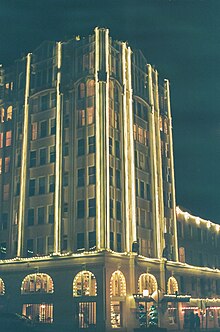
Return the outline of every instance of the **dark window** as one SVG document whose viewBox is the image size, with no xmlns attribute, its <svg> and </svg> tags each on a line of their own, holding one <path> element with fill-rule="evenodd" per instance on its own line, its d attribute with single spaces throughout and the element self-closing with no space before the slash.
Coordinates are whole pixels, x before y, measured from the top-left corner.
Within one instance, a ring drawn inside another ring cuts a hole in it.
<svg viewBox="0 0 220 332">
<path fill-rule="evenodd" d="M 82 169 L 78 169 L 78 187 L 80 187 L 84 186 L 85 180 L 84 181 L 85 177 L 85 170 L 83 167 Z"/>
<path fill-rule="evenodd" d="M 45 95 L 41 97 L 41 110 L 43 111 L 48 109 L 49 107 L 49 95 Z"/>
<path fill-rule="evenodd" d="M 122 235 L 118 233 L 117 236 L 117 251 L 120 252 L 122 251 L 121 236 Z"/>
<path fill-rule="evenodd" d="M 52 205 L 51 204 L 48 208 L 48 222 L 49 224 L 53 224 L 54 222 L 54 206 Z"/>
<path fill-rule="evenodd" d="M 84 139 L 79 139 L 78 142 L 78 156 L 81 156 L 85 154 L 85 143 Z"/>
<path fill-rule="evenodd" d="M 69 114 L 65 114 L 64 119 L 64 128 L 68 128 L 69 126 Z"/>
<path fill-rule="evenodd" d="M 95 249 L 96 247 L 96 233 L 94 230 L 93 232 L 89 232 L 89 249 Z"/>
<path fill-rule="evenodd" d="M 56 151 L 55 146 L 51 146 L 50 149 L 50 163 L 55 162 L 56 156 Z"/>
<path fill-rule="evenodd" d="M 40 148 L 40 165 L 45 165 L 46 163 L 46 159 L 47 155 L 46 157 L 47 152 L 46 154 L 46 148 L 42 148 L 41 150 Z"/>
<path fill-rule="evenodd" d="M 147 184 L 146 188 L 147 190 L 147 199 L 150 200 L 151 198 L 151 191 L 150 184 Z"/>
<path fill-rule="evenodd" d="M 120 171 L 118 170 L 116 170 L 116 186 L 119 190 L 121 187 L 121 182 L 120 175 Z"/>
<path fill-rule="evenodd" d="M 66 213 L 68 213 L 68 202 L 64 202 L 63 212 Z"/>
<path fill-rule="evenodd" d="M 84 239 L 84 233 L 77 233 L 77 249 L 83 249 L 85 248 Z"/>
<path fill-rule="evenodd" d="M 115 148 L 116 152 L 115 150 L 116 154 L 116 157 L 119 158 L 120 158 L 120 146 L 119 141 L 116 140 L 115 143 Z"/>
<path fill-rule="evenodd" d="M 114 203 L 112 199 L 110 199 L 110 218 L 113 218 L 113 211 Z"/>
<path fill-rule="evenodd" d="M 77 203 L 77 218 L 84 218 L 85 214 L 85 205 L 84 200 L 79 200 Z"/>
<path fill-rule="evenodd" d="M 114 250 L 114 233 L 112 232 L 110 232 L 110 249 L 113 250 Z"/>
<path fill-rule="evenodd" d="M 34 196 L 35 194 L 35 179 L 30 179 L 29 182 L 29 196 Z"/>
<path fill-rule="evenodd" d="M 91 184 L 95 184 L 96 180 L 96 168 L 95 166 L 91 166 L 90 168 L 89 166 L 89 182 L 90 186 Z"/>
<path fill-rule="evenodd" d="M 142 181 L 140 181 L 140 194 L 141 198 L 144 198 L 145 197 L 144 192 L 144 182 Z"/>
<path fill-rule="evenodd" d="M 44 121 L 40 122 L 40 138 L 43 138 L 47 136 L 47 121 Z"/>
<path fill-rule="evenodd" d="M 96 215 L 96 200 L 94 197 L 93 199 L 89 199 L 89 217 L 95 217 Z"/>
<path fill-rule="evenodd" d="M 54 192 L 55 190 L 55 179 L 54 175 L 50 175 L 49 178 L 49 192 Z"/>
<path fill-rule="evenodd" d="M 56 119 L 54 118 L 50 120 L 50 134 L 52 135 L 56 134 Z"/>
<path fill-rule="evenodd" d="M 38 207 L 38 224 L 44 224 L 45 218 L 45 208 L 44 207 L 40 207 L 39 209 Z"/>
<path fill-rule="evenodd" d="M 27 257 L 32 257 L 34 253 L 33 248 L 33 243 L 34 245 L 33 240 L 34 239 L 28 239 L 27 242 Z"/>
<path fill-rule="evenodd" d="M 30 226 L 34 225 L 34 209 L 32 208 L 30 209 L 28 209 L 28 218 L 27 222 L 28 226 Z"/>
<path fill-rule="evenodd" d="M 46 189 L 46 178 L 44 177 L 40 177 L 39 180 L 39 195 L 44 194 L 45 194 L 46 190 L 45 187 Z"/>
<path fill-rule="evenodd" d="M 68 240 L 67 235 L 63 235 L 62 246 L 62 251 L 67 251 L 68 244 Z"/>
<path fill-rule="evenodd" d="M 64 187 L 68 186 L 68 179 L 69 175 L 68 172 L 65 172 L 63 175 L 63 185 Z"/>
<path fill-rule="evenodd" d="M 69 143 L 65 143 L 63 148 L 63 152 L 64 156 L 68 156 L 69 154 Z"/>
<path fill-rule="evenodd" d="M 109 167 L 109 180 L 110 186 L 113 186 L 113 168 L 111 167 Z"/>
<path fill-rule="evenodd" d="M 90 136 L 88 141 L 89 143 L 89 153 L 95 153 L 96 149 L 96 143 L 95 136 Z"/>
<path fill-rule="evenodd" d="M 35 167 L 36 165 L 36 151 L 30 151 L 30 167 Z"/>
<path fill-rule="evenodd" d="M 3 213 L 2 216 L 1 228 L 2 230 L 6 230 L 8 225 L 8 214 L 7 213 Z"/>
<path fill-rule="evenodd" d="M 121 202 L 117 201 L 116 202 L 116 216 L 117 220 L 121 220 Z"/>
<path fill-rule="evenodd" d="M 109 137 L 109 154 L 111 154 L 112 156 L 113 152 L 113 142 L 112 137 Z"/>
<path fill-rule="evenodd" d="M 37 238 L 37 253 L 38 255 L 42 255 L 44 253 L 43 248 L 44 241 L 42 240 L 45 240 L 41 237 L 39 238 Z"/>
<path fill-rule="evenodd" d="M 0 259 L 5 259 L 7 253 L 7 249 L 6 242 L 2 242 L 4 243 L 0 243 Z"/>
</svg>

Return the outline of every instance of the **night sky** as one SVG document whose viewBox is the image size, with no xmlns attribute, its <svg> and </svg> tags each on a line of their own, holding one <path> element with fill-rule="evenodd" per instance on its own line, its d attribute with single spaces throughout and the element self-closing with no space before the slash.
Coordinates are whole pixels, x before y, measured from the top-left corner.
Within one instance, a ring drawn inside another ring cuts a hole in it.
<svg viewBox="0 0 220 332">
<path fill-rule="evenodd" d="M 220 0 L 136 0 L 132 1 L 116 0 L 107 1 L 91 0 L 0 0 L 0 63 L 7 65 L 20 56 L 32 51 L 44 40 L 62 40 L 69 39 L 76 35 L 85 36 L 92 33 L 96 26 L 109 28 L 112 37 L 119 40 L 128 41 L 131 47 L 141 49 L 148 61 L 157 68 L 161 79 L 168 78 L 171 84 L 171 96 L 173 123 L 175 170 L 177 204 L 189 210 L 193 214 L 220 223 L 220 83 Z"/>
</svg>

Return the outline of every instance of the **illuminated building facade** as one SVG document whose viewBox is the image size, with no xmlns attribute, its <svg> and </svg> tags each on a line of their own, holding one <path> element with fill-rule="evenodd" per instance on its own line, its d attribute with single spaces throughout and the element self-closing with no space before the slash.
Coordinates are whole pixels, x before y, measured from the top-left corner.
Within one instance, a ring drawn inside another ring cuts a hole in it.
<svg viewBox="0 0 220 332">
<path fill-rule="evenodd" d="M 1 221 L 0 305 L 25 314 L 44 323 L 65 324 L 77 327 L 81 330 L 92 329 L 97 332 L 114 330 L 131 331 L 138 325 L 137 312 L 139 304 L 143 302 L 146 310 L 153 300 L 152 295 L 161 307 L 160 324 L 166 326 L 183 327 L 183 304 L 193 293 L 189 309 L 199 297 L 203 310 L 205 298 L 200 296 L 202 284 L 190 288 L 193 277 L 198 285 L 201 276 L 205 286 L 211 276 L 210 297 L 217 297 L 219 285 L 219 264 L 206 268 L 196 260 L 188 262 L 187 238 L 181 238 L 181 229 L 189 222 L 184 213 L 179 210 L 176 218 L 175 188 L 169 82 L 165 80 L 160 85 L 157 71 L 147 62 L 141 51 L 132 51 L 127 43 L 115 41 L 110 37 L 108 29 L 96 28 L 93 35 L 82 39 L 77 37 L 65 42 L 45 42 L 32 53 L 16 61 L 11 68 L 0 67 L 0 183 Z M 219 246 L 218 227 L 210 222 L 210 228 L 205 226 L 208 232 L 215 228 L 216 245 Z M 197 217 L 197 228 L 204 223 Z M 213 325 L 218 320 L 216 310 Z M 219 306 L 217 299 L 212 306 Z"/>
</svg>

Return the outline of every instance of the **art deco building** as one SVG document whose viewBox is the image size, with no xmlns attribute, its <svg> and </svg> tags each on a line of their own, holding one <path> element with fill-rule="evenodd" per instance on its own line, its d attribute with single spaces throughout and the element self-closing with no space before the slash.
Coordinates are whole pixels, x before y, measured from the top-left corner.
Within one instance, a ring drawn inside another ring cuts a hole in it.
<svg viewBox="0 0 220 332">
<path fill-rule="evenodd" d="M 194 278 L 198 284 L 202 275 L 203 284 L 212 282 L 215 287 L 210 292 L 209 297 L 219 294 L 219 262 L 206 269 L 198 260 L 189 263 L 185 256 L 186 242 L 178 246 L 177 224 L 181 238 L 181 229 L 188 221 L 184 213 L 178 210 L 178 224 L 176 220 L 176 210 L 170 93 L 168 79 L 160 83 L 157 70 L 148 64 L 141 51 L 131 50 L 127 43 L 112 40 L 107 29 L 96 28 L 93 35 L 86 38 L 75 37 L 69 41 L 59 42 L 45 42 L 25 57 L 18 60 L 9 68 L 0 67 L 0 221 L 1 225 L 0 240 L 1 251 L 0 274 L 0 305 L 10 311 L 21 312 L 44 323 L 67 324 L 80 330 L 111 331 L 116 328 L 120 331 L 131 331 L 139 324 L 137 312 L 140 303 L 144 302 L 145 310 L 154 299 L 160 306 L 160 324 L 166 326 L 183 327 L 183 302 L 190 299 L 193 290 L 187 286 Z M 201 285 L 194 292 L 194 298 L 200 298 L 204 310 L 205 297 L 200 296 Z M 216 245 L 219 249 L 218 226 L 211 223 L 215 229 Z M 196 302 L 192 299 L 185 305 L 191 308 Z M 218 313 L 217 309 L 212 326 L 216 324 Z M 198 218 L 196 224 L 199 228 L 200 222 Z M 214 306 L 218 309 L 218 299 Z"/>
</svg>

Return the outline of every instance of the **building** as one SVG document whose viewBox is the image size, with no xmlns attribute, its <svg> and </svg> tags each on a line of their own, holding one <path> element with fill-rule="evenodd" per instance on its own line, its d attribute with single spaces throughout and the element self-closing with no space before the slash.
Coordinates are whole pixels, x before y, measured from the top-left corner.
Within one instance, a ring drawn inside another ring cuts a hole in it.
<svg viewBox="0 0 220 332">
<path fill-rule="evenodd" d="M 75 37 L 69 41 L 59 42 L 44 42 L 33 52 L 18 60 L 9 68 L 0 67 L 0 181 L 1 227 L 0 240 L 1 252 L 0 273 L 0 305 L 10 311 L 19 312 L 44 323 L 65 324 L 80 330 L 111 331 L 116 328 L 120 331 L 131 331 L 140 324 L 138 317 L 141 306 L 146 310 L 154 300 L 159 303 L 160 326 L 181 327 L 187 324 L 187 313 L 193 310 L 207 311 L 202 316 L 207 327 L 217 326 L 220 313 L 220 278 L 219 263 L 214 253 L 219 245 L 219 226 L 189 215 L 176 208 L 169 81 L 165 80 L 160 84 L 157 70 L 148 64 L 141 51 L 132 51 L 127 43 L 113 40 L 109 35 L 108 29 L 96 28 L 93 35 L 86 38 Z M 200 256 L 191 261 L 188 245 L 194 248 L 193 237 L 183 237 L 182 230 L 192 223 L 197 229 L 199 243 L 205 233 L 215 237 L 216 246 L 211 257 L 201 263 Z M 214 309 L 206 309 L 211 304 Z M 207 287 L 207 293 L 201 293 Z"/>
</svg>

